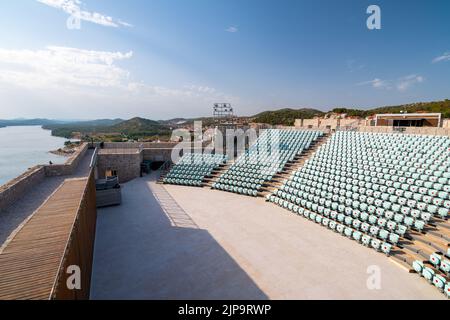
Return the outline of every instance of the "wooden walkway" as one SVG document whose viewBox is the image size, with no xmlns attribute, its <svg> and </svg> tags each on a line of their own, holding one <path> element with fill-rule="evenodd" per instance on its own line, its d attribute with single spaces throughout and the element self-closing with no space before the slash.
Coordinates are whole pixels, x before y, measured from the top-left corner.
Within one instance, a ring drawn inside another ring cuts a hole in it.
<svg viewBox="0 0 450 320">
<path fill-rule="evenodd" d="M 76 179 L 65 181 L 20 229 L 6 246 L 0 256 L 0 300 L 11 300 L 15 299 L 26 300 L 47 300 L 51 299 L 62 264 L 73 228 L 87 184 L 88 179 Z"/>
</svg>

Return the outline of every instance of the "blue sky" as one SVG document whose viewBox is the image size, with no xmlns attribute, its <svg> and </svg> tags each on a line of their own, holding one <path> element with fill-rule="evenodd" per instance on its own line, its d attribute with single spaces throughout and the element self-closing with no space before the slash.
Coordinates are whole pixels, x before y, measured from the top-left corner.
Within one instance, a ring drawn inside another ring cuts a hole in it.
<svg viewBox="0 0 450 320">
<path fill-rule="evenodd" d="M 450 98 L 450 27 L 449 19 L 450 2 L 446 0 L 421 1 L 297 0 L 268 1 L 253 0 L 20 0 L 0 2 L 0 118 L 38 117 L 86 119 L 141 116 L 154 119 L 201 116 L 209 115 L 213 102 L 232 102 L 239 115 L 250 115 L 261 111 L 286 107 L 313 107 L 324 110 L 339 106 L 365 108 L 377 106 Z M 382 30 L 368 30 L 366 8 L 373 3 L 381 8 Z M 66 22 L 70 16 L 75 16 L 81 28 L 69 29 Z"/>
</svg>

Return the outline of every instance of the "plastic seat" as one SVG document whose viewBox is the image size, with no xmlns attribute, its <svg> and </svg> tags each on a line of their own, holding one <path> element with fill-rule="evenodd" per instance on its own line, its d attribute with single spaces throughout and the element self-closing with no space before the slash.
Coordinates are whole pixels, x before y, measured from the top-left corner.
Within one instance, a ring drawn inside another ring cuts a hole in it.
<svg viewBox="0 0 450 320">
<path fill-rule="evenodd" d="M 422 271 L 422 276 L 427 280 L 430 282 L 432 282 L 435 275 L 435 273 L 431 268 L 425 267 L 424 267 Z"/>
<path fill-rule="evenodd" d="M 363 245 L 365 246 L 369 246 L 371 242 L 371 237 L 367 235 L 363 235 L 361 239 Z"/>
<path fill-rule="evenodd" d="M 389 256 L 392 249 L 392 245 L 391 245 L 388 243 L 383 243 L 381 246 L 381 251 L 387 255 L 388 256 Z"/>
<path fill-rule="evenodd" d="M 444 291 L 444 290 L 446 283 L 446 278 L 440 275 L 435 275 L 432 281 L 433 283 L 439 290 Z"/>
<path fill-rule="evenodd" d="M 424 268 L 424 266 L 423 262 L 417 260 L 415 261 L 414 261 L 412 265 L 414 270 L 419 274 L 422 275 L 422 272 Z"/>
<path fill-rule="evenodd" d="M 439 268 L 443 271 L 447 273 L 450 273 L 450 261 L 446 259 L 443 259 L 440 264 Z"/>
</svg>

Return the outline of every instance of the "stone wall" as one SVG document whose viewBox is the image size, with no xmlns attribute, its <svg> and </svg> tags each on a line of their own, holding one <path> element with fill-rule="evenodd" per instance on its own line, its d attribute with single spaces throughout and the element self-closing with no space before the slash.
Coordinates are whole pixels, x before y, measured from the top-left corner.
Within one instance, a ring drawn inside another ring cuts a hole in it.
<svg viewBox="0 0 450 320">
<path fill-rule="evenodd" d="M 171 142 L 154 143 L 148 142 L 143 142 L 145 143 L 137 142 L 111 142 L 109 143 L 104 143 L 104 149 L 138 149 L 140 148 L 145 149 L 172 148 L 174 147 L 179 143 Z"/>
<path fill-rule="evenodd" d="M 145 149 L 142 151 L 144 160 L 157 161 L 171 161 L 173 148 L 162 148 L 160 149 Z"/>
<path fill-rule="evenodd" d="M 143 155 L 140 151 L 125 153 L 107 153 L 100 151 L 98 155 L 97 167 L 98 171 L 98 178 L 102 179 L 105 178 L 106 171 L 111 170 L 116 170 L 120 183 L 125 183 L 139 177 L 141 170 L 141 164 L 143 160 Z"/>
<path fill-rule="evenodd" d="M 82 160 L 88 149 L 88 144 L 84 143 L 64 164 L 46 165 L 45 168 L 45 172 L 46 176 L 50 177 L 57 176 L 64 176 L 73 174 L 77 168 L 81 160 Z"/>
<path fill-rule="evenodd" d="M 342 119 L 303 119 L 305 120 L 297 119 L 295 122 L 295 128 L 306 128 L 310 127 L 314 129 L 328 129 L 335 130 L 339 127 L 360 126 L 365 124 L 365 120 L 361 119 L 355 119 L 346 118 Z"/>
<path fill-rule="evenodd" d="M 443 119 L 442 123 L 443 123 L 442 127 L 448 129 L 450 129 L 450 119 Z"/>
<path fill-rule="evenodd" d="M 72 175 L 79 163 L 86 153 L 88 149 L 88 144 L 83 144 L 79 150 L 67 160 L 65 164 L 57 165 L 42 165 L 34 167 L 30 169 L 20 176 L 12 180 L 6 184 L 0 187 L 0 212 L 14 203 L 35 186 L 42 182 L 46 177 Z"/>
<path fill-rule="evenodd" d="M 37 166 L 30 169 L 26 172 L 20 176 L 12 180 L 6 184 L 0 187 L 0 212 L 8 207 L 14 203 L 19 199 L 27 192 L 35 186 L 42 182 L 45 178 L 45 170 L 44 166 Z"/>
<path fill-rule="evenodd" d="M 450 136 L 450 128 L 444 128 L 422 127 L 406 127 L 408 128 L 403 128 L 405 129 L 404 133 L 408 134 L 431 135 L 446 136 Z M 380 127 L 364 126 L 360 127 L 359 126 L 359 131 L 362 132 L 388 133 L 396 132 L 395 131 L 393 127 L 388 127 L 384 126 Z"/>
</svg>

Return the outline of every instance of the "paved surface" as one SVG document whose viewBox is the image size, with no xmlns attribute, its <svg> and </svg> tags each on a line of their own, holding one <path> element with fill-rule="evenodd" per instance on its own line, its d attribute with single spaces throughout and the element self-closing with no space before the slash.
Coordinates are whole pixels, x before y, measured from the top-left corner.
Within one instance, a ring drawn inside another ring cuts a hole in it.
<svg viewBox="0 0 450 320">
<path fill-rule="evenodd" d="M 92 150 L 88 150 L 83 158 L 80 162 L 76 171 L 73 175 L 58 177 L 47 177 L 37 186 L 31 190 L 17 202 L 8 208 L 2 211 L 0 215 L 0 248 L 11 234 L 39 208 L 44 202 L 62 183 L 66 178 L 75 178 L 86 177 L 89 173 L 89 167 L 93 152 Z"/>
<path fill-rule="evenodd" d="M 383 255 L 336 234 L 305 219 L 292 214 L 263 200 L 207 189 L 156 185 L 151 177 L 143 177 L 123 186 L 123 205 L 99 210 L 98 217 L 91 295 L 92 299 L 445 299 L 441 293 L 416 275 L 408 273 Z M 367 286 L 370 270 L 380 271 L 380 290 L 370 290 Z"/>
</svg>

